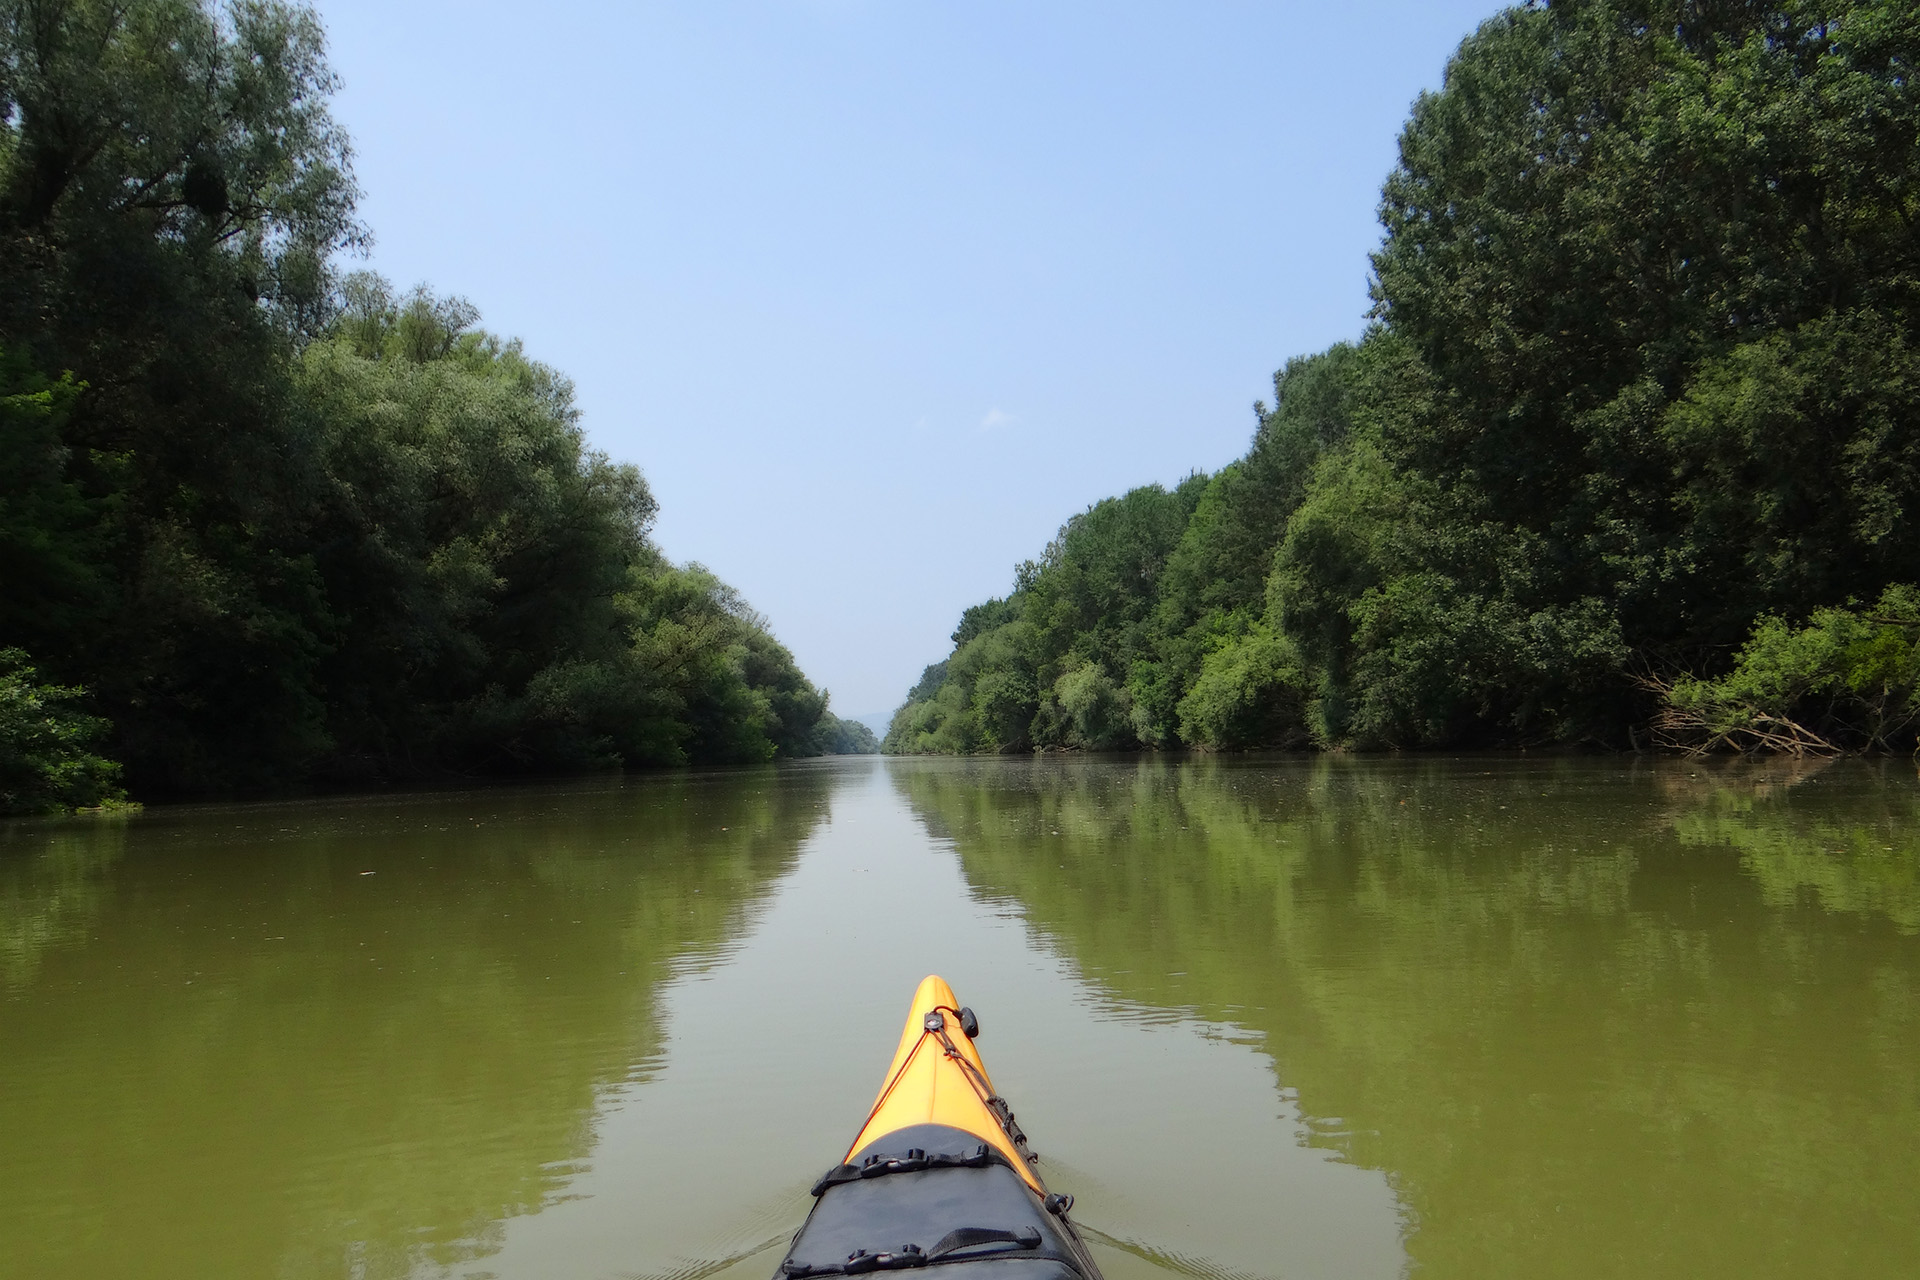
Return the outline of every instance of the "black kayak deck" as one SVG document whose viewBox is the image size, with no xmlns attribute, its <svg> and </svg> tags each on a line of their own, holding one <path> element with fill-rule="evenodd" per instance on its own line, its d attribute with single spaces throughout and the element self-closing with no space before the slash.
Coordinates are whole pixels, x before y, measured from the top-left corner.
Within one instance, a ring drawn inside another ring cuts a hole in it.
<svg viewBox="0 0 1920 1280">
<path fill-rule="evenodd" d="M 819 1198 L 776 1273 L 776 1280 L 934 1268 L 942 1274 L 959 1267 L 952 1280 L 1100 1280 L 1098 1271 L 1066 1216 L 1067 1199 L 1051 1195 L 1043 1200 L 1014 1168 L 973 1134 L 946 1125 L 924 1124 L 898 1129 L 871 1142 L 844 1165 L 822 1178 L 815 1191 Z"/>
</svg>

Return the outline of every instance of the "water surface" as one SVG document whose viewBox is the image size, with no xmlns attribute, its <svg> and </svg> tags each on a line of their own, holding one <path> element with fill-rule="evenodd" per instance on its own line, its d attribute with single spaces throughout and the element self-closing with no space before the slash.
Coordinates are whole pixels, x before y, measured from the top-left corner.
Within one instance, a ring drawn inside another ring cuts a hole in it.
<svg viewBox="0 0 1920 1280">
<path fill-rule="evenodd" d="M 22 1277 L 764 1277 L 871 1100 L 917 978 L 941 971 L 983 1016 L 982 1050 L 1060 1189 L 1072 1191 L 1109 1276 L 1861 1276 L 1906 1273 L 1920 1243 L 1920 788 L 1909 765 L 1285 758 L 847 762 L 445 794 L 157 810 L 123 823 L 18 823 L 0 830 L 0 1252 Z"/>
</svg>

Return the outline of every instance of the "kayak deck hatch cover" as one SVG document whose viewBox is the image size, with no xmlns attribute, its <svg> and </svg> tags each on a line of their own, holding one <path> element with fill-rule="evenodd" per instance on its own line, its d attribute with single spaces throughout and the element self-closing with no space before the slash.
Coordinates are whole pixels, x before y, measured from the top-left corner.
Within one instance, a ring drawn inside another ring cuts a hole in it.
<svg viewBox="0 0 1920 1280">
<path fill-rule="evenodd" d="M 1034 1167 L 1037 1160 L 1006 1101 L 997 1094 L 973 1043 L 979 1025 L 972 1011 L 960 1006 L 946 981 L 934 975 L 921 982 L 894 1058 L 871 1113 L 840 1163 L 821 1177 L 812 1189 L 816 1201 L 775 1275 L 775 1280 L 860 1274 L 931 1267 L 955 1280 L 1100 1280 L 1099 1271 L 1068 1217 L 1073 1197 L 1049 1193 Z"/>
</svg>

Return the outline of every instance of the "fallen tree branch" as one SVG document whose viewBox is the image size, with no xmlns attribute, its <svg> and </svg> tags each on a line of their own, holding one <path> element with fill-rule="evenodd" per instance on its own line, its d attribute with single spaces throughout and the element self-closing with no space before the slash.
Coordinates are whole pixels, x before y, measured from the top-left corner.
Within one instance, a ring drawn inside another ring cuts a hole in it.
<svg viewBox="0 0 1920 1280">
<path fill-rule="evenodd" d="M 1655 674 L 1645 673 L 1635 678 L 1638 686 L 1660 697 L 1660 709 L 1649 724 L 1650 736 L 1655 745 L 1696 757 L 1729 749 L 1744 754 L 1772 753 L 1798 757 L 1840 755 L 1842 746 L 1788 717 L 1773 714 L 1751 704 L 1714 699 L 1705 710 L 1675 701 L 1675 684 Z"/>
</svg>

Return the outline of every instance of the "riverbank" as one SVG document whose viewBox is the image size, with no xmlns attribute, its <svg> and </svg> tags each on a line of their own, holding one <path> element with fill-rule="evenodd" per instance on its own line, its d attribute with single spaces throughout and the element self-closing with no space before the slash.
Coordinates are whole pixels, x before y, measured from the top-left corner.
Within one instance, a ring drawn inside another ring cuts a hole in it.
<svg viewBox="0 0 1920 1280">
<path fill-rule="evenodd" d="M 316 14 L 278 1 L 226 8 L 141 1 L 0 13 L 10 69 L 0 119 L 0 727 L 0 813 L 426 778 L 455 774 L 504 776 L 793 758 L 867 747 L 866 730 L 840 721 L 762 615 L 700 564 L 673 564 L 650 537 L 657 506 L 641 470 L 592 447 L 567 377 L 514 340 L 485 330 L 465 298 L 344 269 L 372 234 L 357 218 L 351 143 L 328 109 L 337 84 Z"/>
<path fill-rule="evenodd" d="M 1909 4 L 1864 0 L 1824 12 L 1765 5 L 1705 18 L 1694 6 L 1655 5 L 1650 18 L 1604 4 L 1531 6 L 1494 15 L 1452 55 L 1443 88 L 1415 101 L 1380 200 L 1383 240 L 1368 262 L 1375 304 L 1362 337 L 1285 362 L 1243 456 L 1224 467 L 1093 503 L 1016 570 L 1007 595 L 970 607 L 889 728 L 888 749 L 908 753 L 990 753 L 1052 747 L 1285 747 L 1435 749 L 1572 744 L 1910 752 L 1916 745 L 1920 455 L 1920 250 L 1907 228 L 1920 113 L 1902 70 L 1920 55 L 1920 21 Z"/>
</svg>

